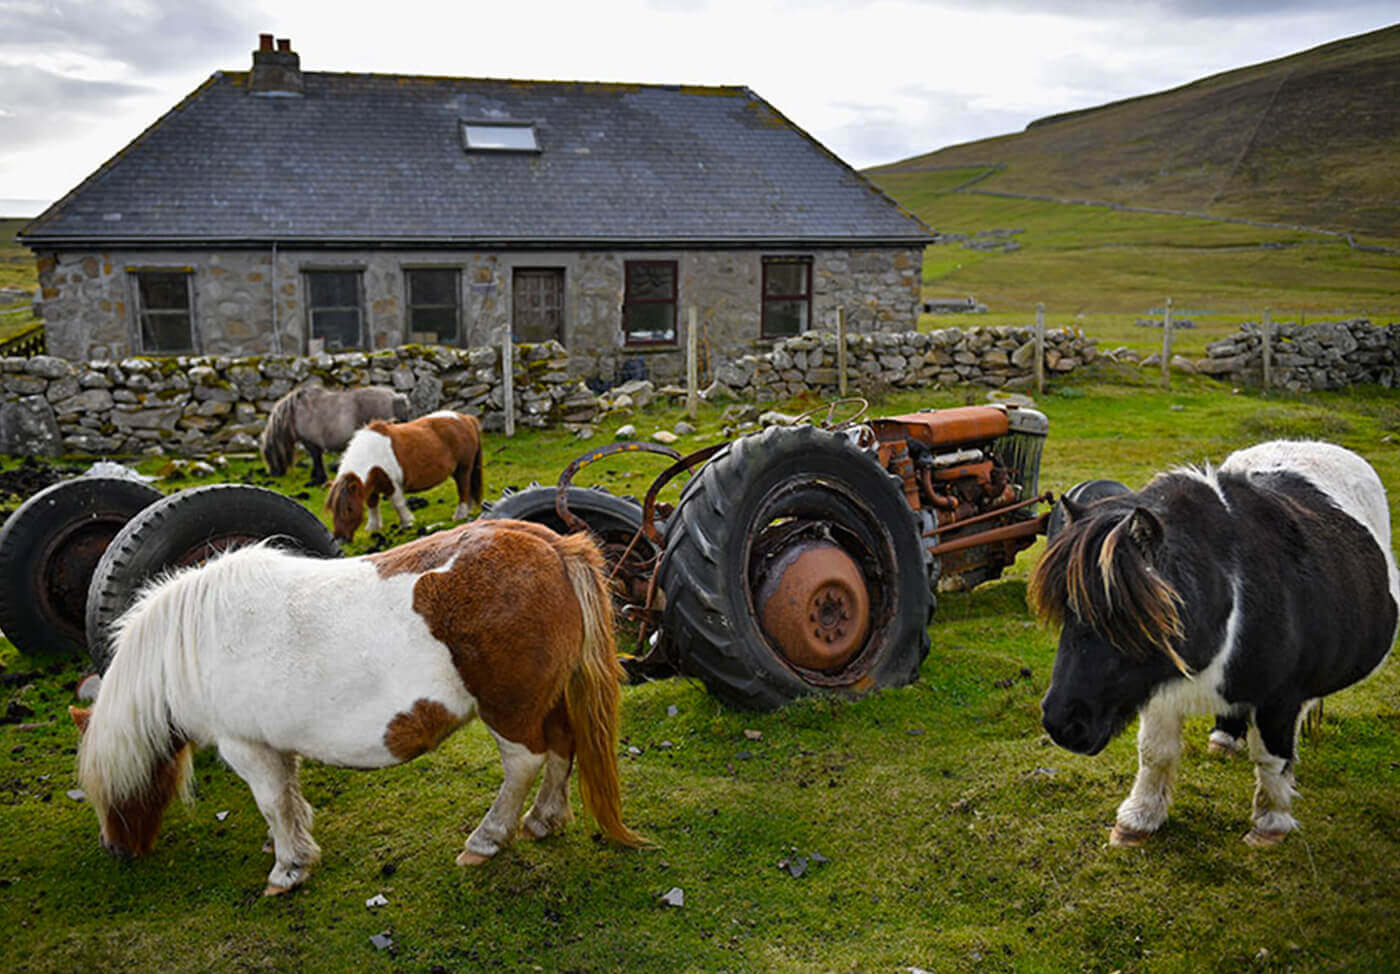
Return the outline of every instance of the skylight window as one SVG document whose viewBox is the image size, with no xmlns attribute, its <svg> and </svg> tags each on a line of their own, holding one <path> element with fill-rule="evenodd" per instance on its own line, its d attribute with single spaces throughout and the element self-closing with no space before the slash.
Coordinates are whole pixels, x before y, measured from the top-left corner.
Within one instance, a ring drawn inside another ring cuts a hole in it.
<svg viewBox="0 0 1400 974">
<path fill-rule="evenodd" d="M 533 123 L 522 122 L 462 122 L 463 144 L 468 151 L 540 152 Z"/>
</svg>

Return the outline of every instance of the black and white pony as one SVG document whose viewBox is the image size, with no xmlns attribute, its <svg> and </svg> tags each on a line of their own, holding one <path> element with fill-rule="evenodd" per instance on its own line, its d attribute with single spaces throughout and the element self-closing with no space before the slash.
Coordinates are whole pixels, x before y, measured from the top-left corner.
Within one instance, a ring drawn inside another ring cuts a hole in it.
<svg viewBox="0 0 1400 974">
<path fill-rule="evenodd" d="M 1050 686 L 1042 703 L 1043 724 L 1056 744 L 1078 753 L 1096 754 L 1139 713 L 1139 769 L 1131 793 L 1118 809 L 1111 843 L 1138 846 L 1165 822 L 1182 744 L 1182 718 L 1192 712 L 1248 719 L 1248 744 L 1257 772 L 1249 844 L 1271 846 L 1299 825 L 1291 814 L 1297 725 L 1309 706 L 1324 696 L 1360 681 L 1380 666 L 1395 640 L 1400 593 L 1384 486 L 1368 462 L 1340 447 L 1320 442 L 1270 442 L 1234 453 L 1217 469 L 1181 469 L 1159 475 L 1144 489 L 1081 507 L 1068 505 L 1069 522 L 1048 546 L 1029 582 L 1031 605 L 1042 619 L 1063 626 Z"/>
</svg>

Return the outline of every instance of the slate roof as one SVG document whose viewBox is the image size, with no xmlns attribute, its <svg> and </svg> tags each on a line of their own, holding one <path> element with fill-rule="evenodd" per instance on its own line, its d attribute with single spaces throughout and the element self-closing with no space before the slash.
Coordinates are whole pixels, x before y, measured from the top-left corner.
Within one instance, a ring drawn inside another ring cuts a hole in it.
<svg viewBox="0 0 1400 974">
<path fill-rule="evenodd" d="M 249 95 L 249 72 L 218 72 L 22 232 L 21 241 L 32 247 L 114 245 L 308 244 L 418 246 L 856 245 L 866 243 L 925 245 L 932 238 L 928 228 L 746 87 L 700 87 L 523 81 L 305 72 L 303 97 Z M 538 154 L 465 152 L 459 131 L 462 120 L 534 121 L 541 150 Z"/>
</svg>

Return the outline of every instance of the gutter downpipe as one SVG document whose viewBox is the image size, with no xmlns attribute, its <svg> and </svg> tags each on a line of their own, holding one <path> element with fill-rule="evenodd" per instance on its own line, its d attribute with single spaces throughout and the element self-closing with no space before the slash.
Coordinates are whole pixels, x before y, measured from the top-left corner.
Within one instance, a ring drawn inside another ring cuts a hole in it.
<svg viewBox="0 0 1400 974">
<path fill-rule="evenodd" d="M 271 243 L 271 268 L 270 277 L 272 318 L 271 322 L 275 353 L 281 356 L 283 352 L 279 326 L 277 282 L 278 284 L 277 242 L 275 238 Z"/>
</svg>

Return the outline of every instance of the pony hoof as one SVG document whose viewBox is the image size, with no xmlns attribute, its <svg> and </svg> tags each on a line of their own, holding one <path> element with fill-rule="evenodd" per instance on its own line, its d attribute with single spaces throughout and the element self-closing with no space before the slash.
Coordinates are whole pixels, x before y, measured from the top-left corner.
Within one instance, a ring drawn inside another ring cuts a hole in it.
<svg viewBox="0 0 1400 974">
<path fill-rule="evenodd" d="M 1207 741 L 1207 754 L 1224 758 L 1233 757 L 1241 752 L 1243 745 L 1239 740 L 1217 733 L 1212 733 Z"/>
<path fill-rule="evenodd" d="M 469 850 L 465 850 L 456 857 L 456 864 L 459 866 L 477 866 L 482 865 L 489 861 L 489 857 L 472 852 Z"/>
<path fill-rule="evenodd" d="M 267 897 L 277 896 L 285 894 L 291 891 L 292 887 L 285 887 L 272 884 L 268 884 L 265 888 L 263 895 Z"/>
<path fill-rule="evenodd" d="M 1153 833 L 1129 829 L 1119 824 L 1115 824 L 1110 833 L 1109 844 L 1116 847 L 1134 848 L 1143 846 Z"/>
<path fill-rule="evenodd" d="M 1244 836 L 1244 841 L 1253 848 L 1268 848 L 1278 845 L 1288 835 L 1287 831 L 1267 831 L 1254 828 Z"/>
</svg>

